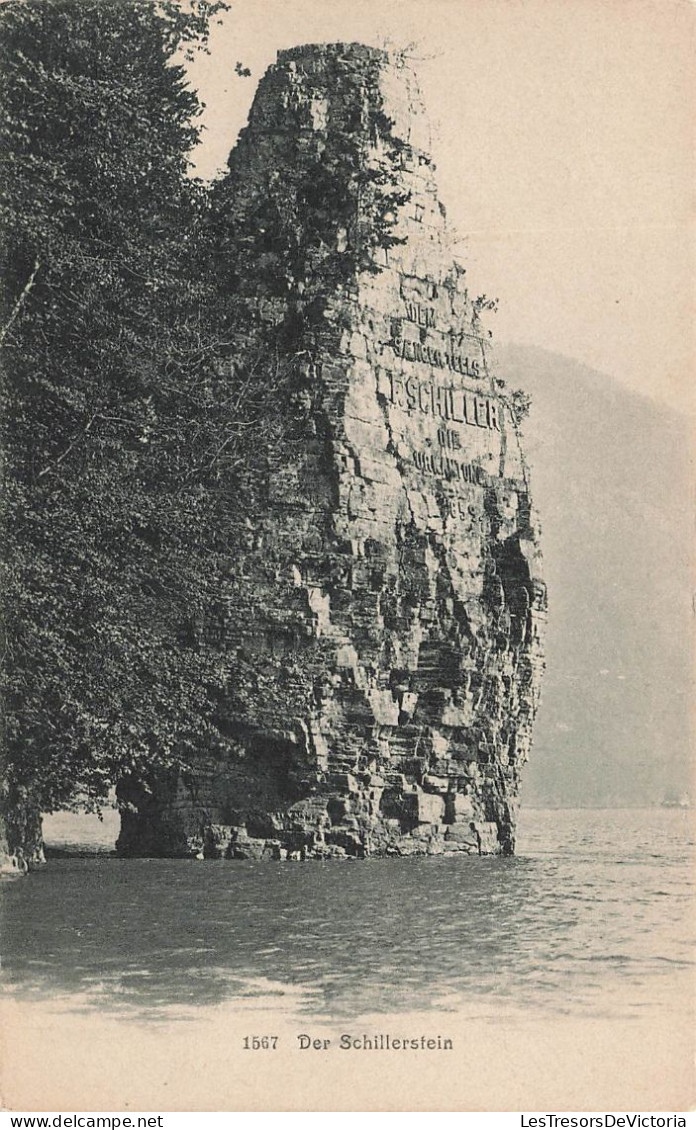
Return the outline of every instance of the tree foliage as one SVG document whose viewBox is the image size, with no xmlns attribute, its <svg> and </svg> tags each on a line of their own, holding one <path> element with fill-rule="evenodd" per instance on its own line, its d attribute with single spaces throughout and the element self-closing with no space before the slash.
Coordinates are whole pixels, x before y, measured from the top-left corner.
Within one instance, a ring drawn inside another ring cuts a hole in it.
<svg viewBox="0 0 696 1130">
<path fill-rule="evenodd" d="M 395 138 L 378 96 L 362 111 L 354 80 L 337 72 L 346 105 L 364 118 L 340 123 L 324 152 L 287 155 L 297 175 L 284 181 L 281 175 L 231 216 L 239 169 L 210 190 L 190 175 L 189 155 L 199 136 L 200 103 L 187 83 L 184 60 L 207 46 L 211 24 L 228 5 L 218 0 L 0 0 L 0 274 L 0 343 L 2 347 L 3 575 L 4 780 L 0 811 L 17 829 L 29 811 L 57 809 L 78 801 L 98 806 L 114 782 L 188 764 L 201 749 L 222 750 L 227 740 L 219 719 L 231 673 L 224 647 L 215 647 L 215 626 L 224 624 L 236 596 L 229 545 L 244 543 L 257 469 L 274 449 L 273 439 L 292 431 L 302 363 L 292 356 L 293 319 L 319 325 L 323 295 L 358 270 L 374 270 L 374 249 L 393 246 L 395 213 L 406 201 L 398 176 L 404 143 Z M 252 271 L 262 291 L 264 254 L 268 257 L 268 287 L 289 313 L 281 326 L 255 324 L 242 282 Z"/>
<path fill-rule="evenodd" d="M 253 421 L 273 421 L 265 404 L 248 392 L 244 365 L 222 371 L 216 361 L 222 351 L 210 289 L 201 268 L 206 193 L 188 174 L 200 107 L 179 59 L 206 46 L 211 22 L 226 5 L 205 0 L 156 3 L 152 0 L 8 0 L 0 8 L 0 195 L 3 369 L 3 566 L 5 811 L 27 798 L 46 810 L 65 805 L 77 796 L 97 804 L 119 776 L 142 767 L 183 761 L 192 748 L 221 741 L 215 722 L 217 697 L 226 676 L 223 655 L 203 646 L 195 627 L 226 600 L 221 512 L 230 517 L 235 472 L 251 460 Z"/>
</svg>

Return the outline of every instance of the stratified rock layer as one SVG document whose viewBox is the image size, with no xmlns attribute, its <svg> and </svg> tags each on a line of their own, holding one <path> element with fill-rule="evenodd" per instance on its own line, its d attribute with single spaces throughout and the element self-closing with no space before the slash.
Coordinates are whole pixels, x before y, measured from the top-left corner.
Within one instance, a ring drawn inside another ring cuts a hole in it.
<svg viewBox="0 0 696 1130">
<path fill-rule="evenodd" d="M 495 373 L 488 334 L 479 324 L 438 198 L 415 78 L 402 61 L 361 45 L 321 45 L 284 51 L 262 81 L 221 195 L 230 221 L 220 252 L 235 273 L 236 319 L 248 343 L 274 342 L 256 379 L 269 382 L 283 365 L 290 374 L 281 394 L 287 427 L 247 486 L 255 501 L 229 539 L 235 598 L 204 634 L 232 663 L 221 725 L 230 739 L 225 752 L 202 752 L 193 772 L 122 785 L 121 853 L 246 858 L 362 857 L 370 854 L 511 853 L 514 849 L 515 812 L 521 766 L 528 756 L 542 668 L 546 600 L 527 473 L 512 405 Z"/>
</svg>

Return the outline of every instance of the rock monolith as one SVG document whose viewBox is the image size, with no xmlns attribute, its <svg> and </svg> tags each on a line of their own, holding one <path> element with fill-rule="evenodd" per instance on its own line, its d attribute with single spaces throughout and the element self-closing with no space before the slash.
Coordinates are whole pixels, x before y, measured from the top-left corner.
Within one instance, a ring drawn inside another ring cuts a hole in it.
<svg viewBox="0 0 696 1130">
<path fill-rule="evenodd" d="M 262 80 L 218 198 L 225 234 L 220 243 L 239 332 L 264 360 L 252 377 L 266 385 L 284 373 L 278 396 L 285 428 L 271 436 L 249 483 L 243 522 L 229 534 L 235 597 L 204 632 L 232 661 L 222 720 L 229 741 L 224 752 L 203 749 L 192 770 L 161 775 L 145 789 L 136 781 L 121 784 L 121 853 L 264 859 L 513 852 L 520 771 L 530 749 L 542 670 L 546 591 L 540 572 L 539 533 L 513 398 L 495 364 L 489 331 L 482 326 L 482 302 L 472 299 L 438 195 L 424 112 L 414 74 L 403 58 L 357 44 L 329 44 L 284 50 Z M 234 371 L 234 356 L 220 359 Z"/>
</svg>

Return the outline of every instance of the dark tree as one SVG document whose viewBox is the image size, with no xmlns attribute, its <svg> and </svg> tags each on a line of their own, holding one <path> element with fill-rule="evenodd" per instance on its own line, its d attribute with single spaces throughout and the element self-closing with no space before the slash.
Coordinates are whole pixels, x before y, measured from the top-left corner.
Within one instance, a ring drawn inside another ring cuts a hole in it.
<svg viewBox="0 0 696 1130">
<path fill-rule="evenodd" d="M 3 498 L 4 780 L 0 806 L 10 850 L 40 851 L 39 812 L 79 802 L 97 806 L 119 777 L 185 762 L 190 750 L 222 741 L 215 724 L 217 698 L 227 676 L 223 655 L 201 644 L 199 625 L 225 612 L 224 545 L 220 544 L 219 507 L 229 508 L 234 474 L 245 462 L 245 425 L 264 414 L 264 406 L 244 399 L 244 371 L 218 365 L 222 344 L 215 326 L 216 302 L 203 273 L 206 191 L 188 173 L 200 106 L 180 62 L 187 52 L 205 47 L 211 22 L 226 4 L 204 0 L 161 4 L 150 0 L 7 0 L 0 8 L 0 198 L 2 297 Z"/>
</svg>

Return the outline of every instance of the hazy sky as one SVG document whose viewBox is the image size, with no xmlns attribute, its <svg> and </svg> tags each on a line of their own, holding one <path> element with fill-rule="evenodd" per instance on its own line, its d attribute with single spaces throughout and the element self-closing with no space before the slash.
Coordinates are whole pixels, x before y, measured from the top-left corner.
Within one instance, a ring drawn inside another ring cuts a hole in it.
<svg viewBox="0 0 696 1130">
<path fill-rule="evenodd" d="M 205 176 L 221 168 L 248 111 L 256 84 L 278 49 L 307 42 L 344 40 L 410 48 L 432 124 L 432 142 L 443 203 L 463 240 L 459 249 L 468 269 L 472 291 L 501 298 L 493 326 L 496 338 L 535 344 L 576 358 L 623 381 L 633 389 L 686 411 L 693 399 L 695 269 L 693 217 L 696 5 L 676 0 L 233 0 L 232 10 L 211 40 L 212 55 L 197 62 L 192 76 L 208 106 L 199 170 Z M 251 79 L 236 78 L 233 68 L 237 58 L 254 71 Z"/>
</svg>

